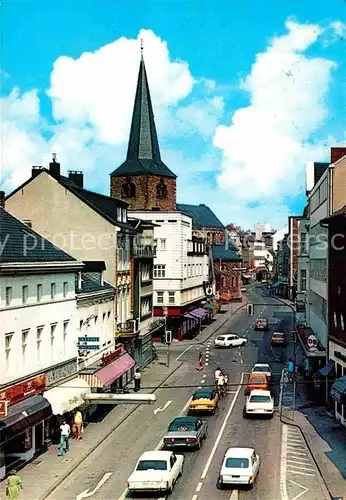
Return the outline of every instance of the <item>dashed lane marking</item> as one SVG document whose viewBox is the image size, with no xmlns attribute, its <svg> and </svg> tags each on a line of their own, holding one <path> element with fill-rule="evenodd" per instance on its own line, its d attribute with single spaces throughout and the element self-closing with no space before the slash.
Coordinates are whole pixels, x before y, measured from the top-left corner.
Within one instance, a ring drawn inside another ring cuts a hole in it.
<svg viewBox="0 0 346 500">
<path fill-rule="evenodd" d="M 199 495 L 193 495 L 192 500 L 197 500 L 198 496 Z"/>
<path fill-rule="evenodd" d="M 204 384 L 205 383 L 205 379 L 201 380 L 201 383 Z"/>
<path fill-rule="evenodd" d="M 233 490 L 230 497 L 230 500 L 238 500 L 239 498 L 239 491 L 237 490 Z"/>
<path fill-rule="evenodd" d="M 208 366 L 209 364 L 209 362 L 207 362 L 206 361 L 205 366 Z"/>
<path fill-rule="evenodd" d="M 197 486 L 195 491 L 198 492 L 200 491 L 203 485 L 202 481 L 201 483 L 200 481 Z"/>
</svg>

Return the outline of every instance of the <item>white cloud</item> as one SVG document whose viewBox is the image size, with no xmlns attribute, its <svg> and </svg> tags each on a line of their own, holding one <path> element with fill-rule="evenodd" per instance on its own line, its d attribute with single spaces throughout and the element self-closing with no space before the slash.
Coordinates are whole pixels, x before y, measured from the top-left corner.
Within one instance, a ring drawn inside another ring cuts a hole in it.
<svg viewBox="0 0 346 500">
<path fill-rule="evenodd" d="M 258 54 L 249 74 L 242 82 L 242 86 L 249 94 L 251 104 L 234 112 L 231 126 L 221 126 L 217 129 L 213 143 L 223 151 L 222 173 L 219 177 L 219 187 L 225 190 L 231 190 L 234 196 L 243 202 L 271 197 L 275 203 L 282 195 L 295 195 L 302 187 L 302 176 L 305 162 L 310 159 L 316 159 L 314 146 L 309 143 L 314 133 L 323 123 L 327 114 L 325 100 L 331 76 L 331 70 L 335 67 L 335 63 L 327 59 L 306 56 L 305 52 L 318 38 L 323 31 L 317 25 L 301 25 L 289 20 L 286 24 L 289 33 L 281 37 L 274 38 L 263 53 Z"/>
<path fill-rule="evenodd" d="M 346 34 L 346 24 L 343 22 L 339 20 L 331 22 L 330 25 L 331 29 L 332 28 L 336 37 L 343 38 Z"/>
</svg>

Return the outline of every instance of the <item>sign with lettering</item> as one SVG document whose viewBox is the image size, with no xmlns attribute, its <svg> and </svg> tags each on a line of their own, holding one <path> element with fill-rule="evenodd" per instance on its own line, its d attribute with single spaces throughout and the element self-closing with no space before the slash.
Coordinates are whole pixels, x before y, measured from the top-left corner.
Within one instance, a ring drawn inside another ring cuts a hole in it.
<svg viewBox="0 0 346 500">
<path fill-rule="evenodd" d="M 43 374 L 20 383 L 5 388 L 0 391 L 0 401 L 7 401 L 8 405 L 14 404 L 24 400 L 29 397 L 42 392 L 46 390 L 46 378 L 44 374 Z"/>
<path fill-rule="evenodd" d="M 104 365 L 106 365 L 113 361 L 125 351 L 125 348 L 123 344 L 121 344 L 120 347 L 119 347 L 112 352 L 108 353 L 105 353 L 102 357 L 102 361 Z"/>
<path fill-rule="evenodd" d="M 73 360 L 69 362 L 55 367 L 51 369 L 46 372 L 46 386 L 49 387 L 53 385 L 62 380 L 66 379 L 72 375 L 76 373 L 77 369 L 76 361 Z"/>
<path fill-rule="evenodd" d="M 78 348 L 80 350 L 99 350 L 100 348 L 100 346 L 98 345 L 79 345 Z"/>
<path fill-rule="evenodd" d="M 100 342 L 100 337 L 78 337 L 78 341 L 81 343 L 90 342 Z"/>
<path fill-rule="evenodd" d="M 0 418 L 8 417 L 7 416 L 7 407 L 8 405 L 7 401 L 0 401 Z"/>
<path fill-rule="evenodd" d="M 13 438 L 15 435 L 20 434 L 26 429 L 39 423 L 49 418 L 52 414 L 51 406 L 47 404 L 47 407 L 37 412 L 32 414 L 22 413 L 23 418 L 16 422 L 11 425 L 4 427 L 0 427 L 0 443 L 3 443 Z"/>
</svg>

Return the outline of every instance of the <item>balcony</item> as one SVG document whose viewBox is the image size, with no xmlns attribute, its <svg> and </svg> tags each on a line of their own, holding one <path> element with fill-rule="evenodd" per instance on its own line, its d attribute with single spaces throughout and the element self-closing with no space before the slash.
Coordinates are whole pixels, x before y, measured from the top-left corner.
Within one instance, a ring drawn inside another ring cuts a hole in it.
<svg viewBox="0 0 346 500">
<path fill-rule="evenodd" d="M 118 323 L 117 326 L 117 334 L 121 336 L 123 334 L 134 334 L 138 333 L 139 329 L 139 327 L 138 320 L 128 320 L 123 323 Z"/>
<path fill-rule="evenodd" d="M 156 246 L 148 244 L 137 244 L 139 245 L 134 245 L 134 257 L 137 258 L 155 258 L 156 256 Z"/>
</svg>

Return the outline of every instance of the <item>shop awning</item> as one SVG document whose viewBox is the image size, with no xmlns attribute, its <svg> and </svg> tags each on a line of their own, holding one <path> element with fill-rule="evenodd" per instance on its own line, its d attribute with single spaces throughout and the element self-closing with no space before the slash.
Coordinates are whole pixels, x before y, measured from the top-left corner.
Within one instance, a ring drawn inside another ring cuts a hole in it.
<svg viewBox="0 0 346 500">
<path fill-rule="evenodd" d="M 211 304 L 208 304 L 204 305 L 205 310 L 206 309 L 213 310 L 217 309 L 215 308 L 217 307 Z"/>
<path fill-rule="evenodd" d="M 89 385 L 94 388 L 103 388 L 109 386 L 117 380 L 128 371 L 135 366 L 135 361 L 127 352 L 106 366 L 102 368 L 93 374 L 82 374 L 81 377 L 88 382 Z"/>
<path fill-rule="evenodd" d="M 330 395 L 332 398 L 340 403 L 342 403 L 346 402 L 346 376 L 343 376 L 336 380 L 332 386 Z"/>
<path fill-rule="evenodd" d="M 220 297 L 220 299 L 224 301 L 229 302 L 229 297 L 227 295 L 221 294 Z"/>
<path fill-rule="evenodd" d="M 188 313 L 186 313 L 185 315 L 184 313 L 184 318 L 188 319 L 192 319 L 194 320 L 198 319 L 194 316 Z"/>
<path fill-rule="evenodd" d="M 196 317 L 200 319 L 204 318 L 207 313 L 204 309 L 200 308 L 202 309 L 196 309 L 192 311 L 189 312 L 189 314 Z"/>
<path fill-rule="evenodd" d="M 272 288 L 276 288 L 282 284 L 282 282 L 280 281 L 278 281 L 274 283 L 271 285 Z"/>
<path fill-rule="evenodd" d="M 3 443 L 9 440 L 15 436 L 21 433 L 27 428 L 38 424 L 48 418 L 52 415 L 52 408 L 48 401 L 40 395 L 35 395 L 8 407 L 8 414 L 6 418 L 0 418 L 0 443 Z"/>
<path fill-rule="evenodd" d="M 77 377 L 69 381 L 56 387 L 44 392 L 43 396 L 48 400 L 52 407 L 53 415 L 62 415 L 67 412 L 71 411 L 85 403 L 83 397 L 85 393 L 90 392 L 90 385 L 82 378 Z"/>
<path fill-rule="evenodd" d="M 323 376 L 326 377 L 327 377 L 333 374 L 334 372 L 334 370 L 335 364 L 333 360 L 329 360 L 329 362 L 322 368 L 318 370 L 318 373 Z"/>
</svg>

